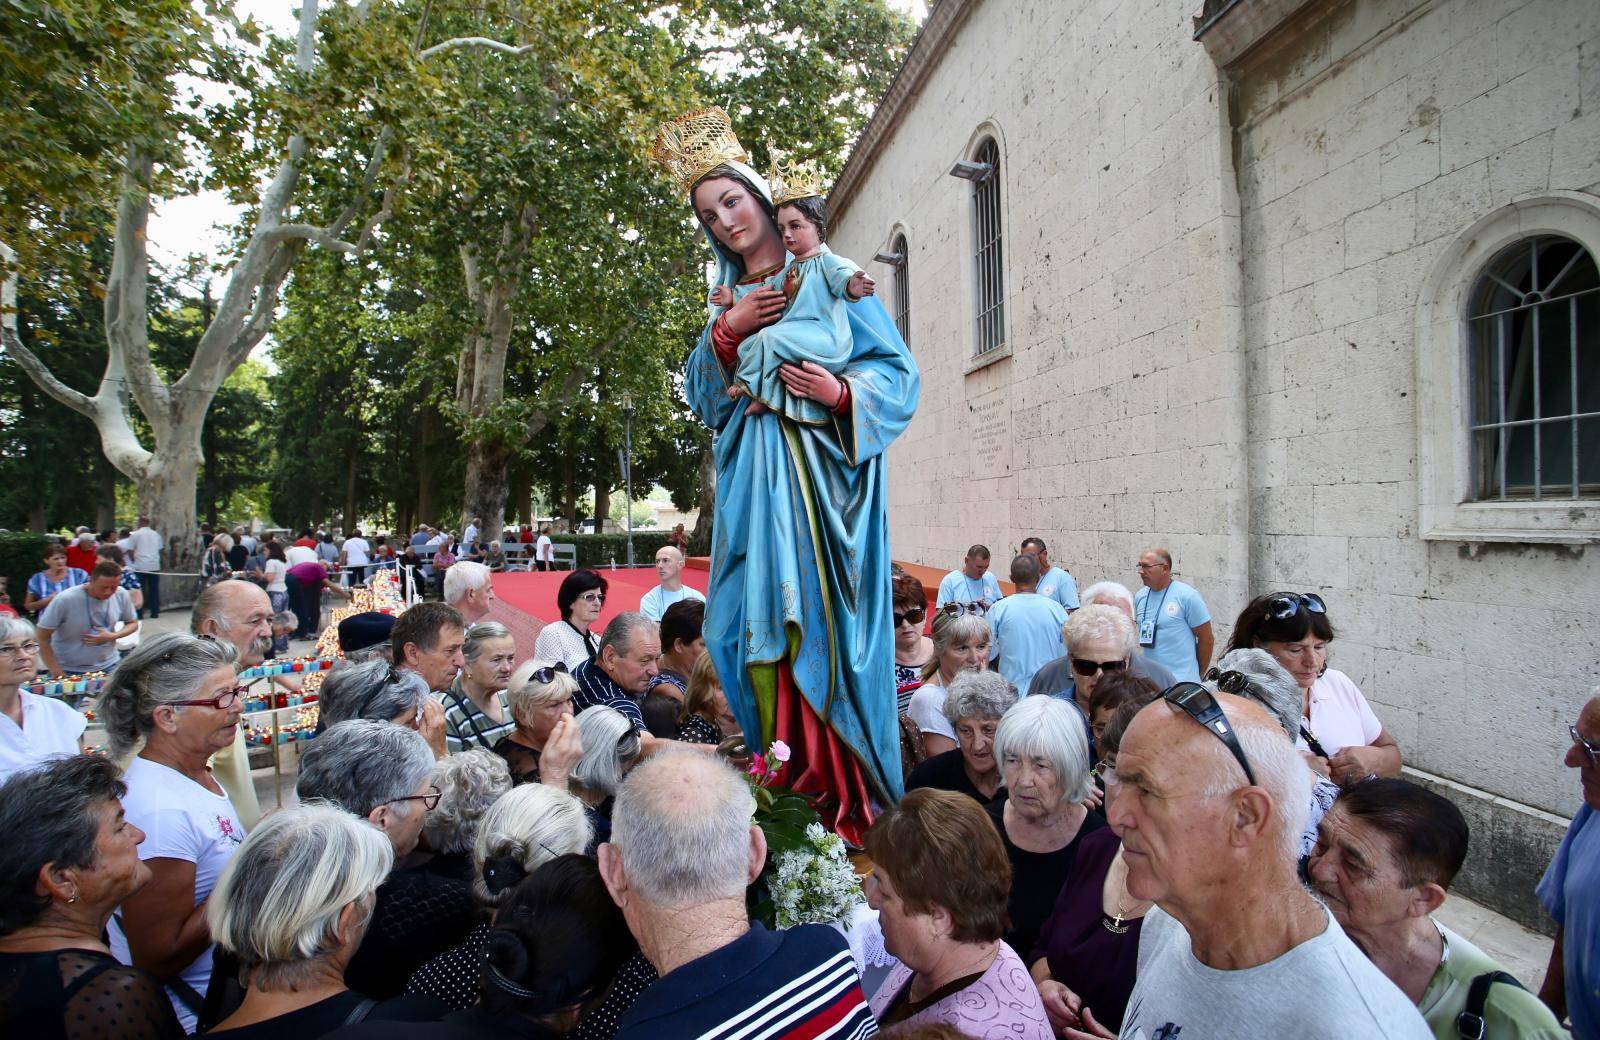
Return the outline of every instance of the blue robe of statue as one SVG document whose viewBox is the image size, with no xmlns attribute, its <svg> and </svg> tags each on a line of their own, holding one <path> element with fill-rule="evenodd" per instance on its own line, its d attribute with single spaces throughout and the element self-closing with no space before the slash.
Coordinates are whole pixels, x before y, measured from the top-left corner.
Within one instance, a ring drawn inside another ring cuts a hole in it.
<svg viewBox="0 0 1600 1040">
<path fill-rule="evenodd" d="M 774 412 L 746 416 L 747 399 L 730 399 L 726 392 L 734 376 L 713 351 L 709 320 L 686 368 L 686 397 L 697 415 L 714 431 L 715 519 L 710 588 L 703 634 L 731 708 L 754 749 L 764 749 L 774 736 L 770 683 L 752 675 L 752 667 L 787 660 L 796 686 L 808 705 L 854 754 L 880 799 L 897 800 L 903 793 L 894 671 L 890 554 L 886 515 L 889 495 L 883 452 L 908 424 L 919 400 L 920 376 L 907 348 L 882 304 L 872 297 L 846 304 L 851 340 L 842 372 L 853 397 L 849 413 L 816 425 L 797 423 Z M 713 239 L 719 258 L 719 280 L 741 296 L 757 285 L 736 286 L 738 267 Z M 782 270 L 764 284 L 780 283 Z"/>
</svg>

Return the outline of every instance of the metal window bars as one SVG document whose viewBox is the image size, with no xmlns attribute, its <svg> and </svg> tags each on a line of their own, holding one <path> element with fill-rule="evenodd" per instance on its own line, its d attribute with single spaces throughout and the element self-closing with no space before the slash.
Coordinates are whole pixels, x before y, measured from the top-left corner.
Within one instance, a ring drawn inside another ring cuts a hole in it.
<svg viewBox="0 0 1600 1040">
<path fill-rule="evenodd" d="M 1479 501 L 1548 501 L 1600 497 L 1600 272 L 1593 257 L 1579 244 L 1562 236 L 1545 235 L 1526 238 L 1497 254 L 1473 288 L 1469 316 L 1472 404 L 1473 499 Z"/>
<path fill-rule="evenodd" d="M 990 137 L 981 143 L 974 157 L 974 163 L 988 168 L 986 176 L 973 182 L 972 192 L 975 238 L 976 355 L 981 355 L 1002 346 L 1005 340 L 1001 205 L 998 146 Z"/>
<path fill-rule="evenodd" d="M 901 257 L 894 270 L 894 321 L 903 341 L 909 346 L 909 323 L 910 299 L 908 270 L 909 266 L 909 257 L 906 237 L 902 234 L 895 237 L 891 251 Z"/>
</svg>

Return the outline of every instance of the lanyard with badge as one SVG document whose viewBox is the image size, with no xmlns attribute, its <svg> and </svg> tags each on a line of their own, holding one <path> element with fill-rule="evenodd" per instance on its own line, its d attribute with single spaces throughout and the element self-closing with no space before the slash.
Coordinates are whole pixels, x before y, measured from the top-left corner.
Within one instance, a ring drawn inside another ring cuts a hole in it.
<svg viewBox="0 0 1600 1040">
<path fill-rule="evenodd" d="M 1163 589 L 1163 594 L 1160 602 L 1153 612 L 1149 609 L 1150 592 L 1147 587 L 1144 604 L 1146 609 L 1140 616 L 1139 623 L 1139 641 L 1141 647 L 1149 648 L 1155 645 L 1160 613 L 1171 586 L 1170 582 L 1167 587 Z"/>
<path fill-rule="evenodd" d="M 978 607 L 981 614 L 990 604 L 987 594 L 987 588 L 983 577 L 973 579 L 963 574 L 962 576 L 969 594 L 969 603 Z M 974 593 L 973 584 L 975 580 L 977 584 L 977 589 Z"/>
</svg>

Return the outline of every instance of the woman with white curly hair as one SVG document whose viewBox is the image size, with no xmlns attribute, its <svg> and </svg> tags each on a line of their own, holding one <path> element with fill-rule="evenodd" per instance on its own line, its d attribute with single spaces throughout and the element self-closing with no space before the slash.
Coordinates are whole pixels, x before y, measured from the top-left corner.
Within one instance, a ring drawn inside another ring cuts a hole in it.
<svg viewBox="0 0 1600 1040">
<path fill-rule="evenodd" d="M 473 874 L 471 853 L 482 818 L 501 796 L 513 788 L 509 768 L 501 757 L 486 749 L 476 748 L 447 756 L 434 767 L 432 783 L 440 792 L 440 801 L 423 816 L 423 843 L 433 855 L 421 868 L 432 874 L 469 881 Z"/>
<path fill-rule="evenodd" d="M 996 671 L 961 673 L 949 687 L 943 711 L 957 735 L 958 747 L 927 759 L 912 770 L 906 782 L 907 791 L 929 787 L 966 794 L 985 806 L 998 799 L 1003 782 L 994 753 L 994 738 L 1000 720 L 1018 700 L 1016 687 Z"/>
</svg>

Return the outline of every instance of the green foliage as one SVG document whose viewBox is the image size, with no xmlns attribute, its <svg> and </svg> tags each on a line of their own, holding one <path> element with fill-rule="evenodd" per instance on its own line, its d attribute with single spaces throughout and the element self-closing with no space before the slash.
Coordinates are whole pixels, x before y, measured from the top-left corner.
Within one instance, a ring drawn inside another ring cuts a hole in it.
<svg viewBox="0 0 1600 1040">
<path fill-rule="evenodd" d="M 605 570 L 614 561 L 618 567 L 624 566 L 627 558 L 627 533 L 581 534 L 567 534 L 551 533 L 553 543 L 571 543 L 576 546 L 578 566 Z M 669 532 L 653 532 L 634 531 L 633 541 L 636 566 L 653 563 L 654 555 L 668 540 Z"/>
<path fill-rule="evenodd" d="M 25 597 L 27 580 L 35 573 L 43 569 L 42 559 L 45 548 L 53 539 L 43 534 L 25 532 L 0 532 L 0 572 L 7 580 L 7 594 L 20 615 Z"/>
</svg>

